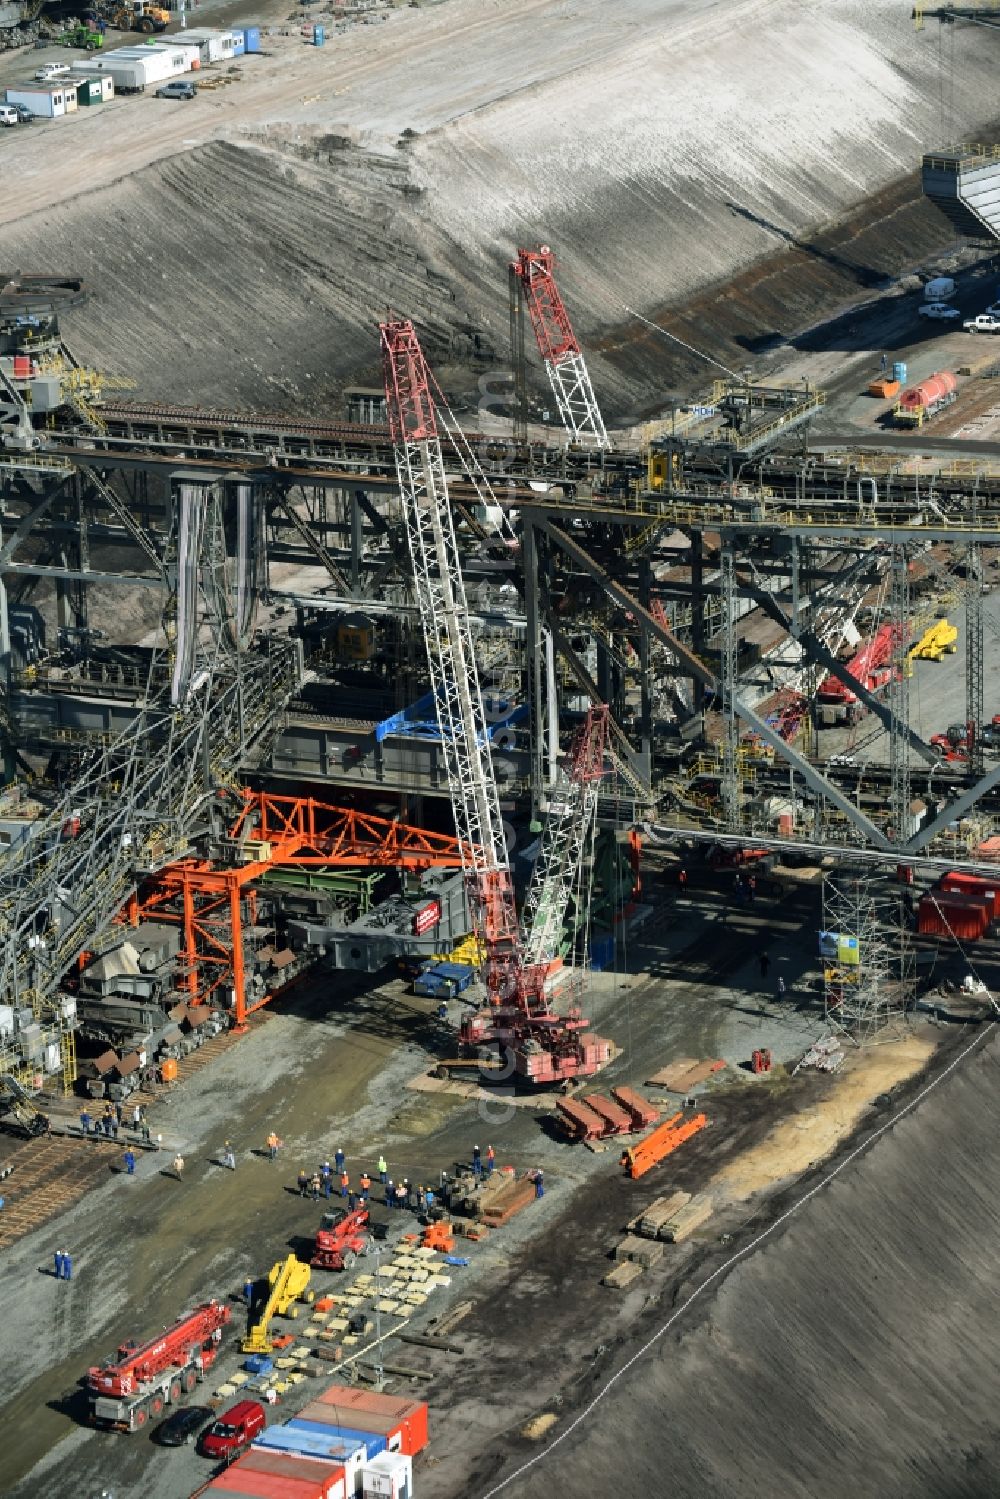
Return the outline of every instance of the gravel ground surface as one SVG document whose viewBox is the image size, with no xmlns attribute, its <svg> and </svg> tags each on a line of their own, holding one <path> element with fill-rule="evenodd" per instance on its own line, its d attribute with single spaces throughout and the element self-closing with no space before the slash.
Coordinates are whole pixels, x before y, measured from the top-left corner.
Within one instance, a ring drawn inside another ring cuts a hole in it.
<svg viewBox="0 0 1000 1499">
<path fill-rule="evenodd" d="M 125 1337 L 156 1329 L 198 1298 L 235 1294 L 248 1273 L 262 1274 L 291 1247 L 302 1252 L 319 1219 L 316 1208 L 287 1190 L 300 1164 L 312 1166 L 342 1143 L 356 1171 L 384 1148 L 393 1171 L 420 1180 L 469 1156 L 472 1143 L 487 1141 L 517 1170 L 543 1164 L 548 1188 L 544 1202 L 472 1251 L 473 1265 L 450 1294 L 476 1297 L 477 1310 L 461 1330 L 466 1352 L 458 1360 L 430 1354 L 436 1442 L 420 1484 L 428 1499 L 468 1492 L 467 1444 L 461 1441 L 473 1408 L 482 1443 L 503 1439 L 538 1410 L 544 1397 L 568 1399 L 596 1344 L 627 1336 L 631 1319 L 662 1286 L 620 1300 L 597 1285 L 626 1217 L 665 1188 L 659 1172 L 637 1185 L 621 1179 L 614 1146 L 598 1153 L 565 1144 L 535 1110 L 410 1091 L 405 1085 L 448 1045 L 422 1002 L 404 993 L 398 981 L 369 992 L 349 976 L 332 975 L 298 987 L 258 1029 L 193 1077 L 157 1111 L 153 1128 L 164 1135 L 164 1156 L 143 1156 L 134 1179 L 115 1173 L 70 1210 L 5 1252 L 0 1282 L 6 1310 L 5 1337 L 21 1352 L 6 1371 L 0 1408 L 9 1434 L 0 1453 L 0 1491 L 32 1499 L 43 1480 L 50 1499 L 70 1499 L 111 1484 L 158 1499 L 184 1499 L 204 1471 L 192 1454 L 164 1453 L 144 1437 L 123 1438 L 86 1431 L 79 1377 Z M 703 1182 L 737 1151 L 763 1139 L 782 1117 L 825 1096 L 829 1080 L 803 1075 L 786 1087 L 755 1086 L 742 1068 L 754 1044 L 772 1044 L 780 1061 L 796 1057 L 820 1027 L 815 997 L 807 985 L 792 985 L 782 1008 L 760 982 L 756 959 L 762 945 L 790 979 L 806 970 L 816 918 L 809 905 L 734 909 L 709 890 L 675 904 L 654 890 L 651 919 L 628 943 L 624 957 L 632 975 L 600 975 L 587 1004 L 595 1026 L 623 1049 L 601 1080 L 602 1090 L 621 1080 L 642 1086 L 652 1070 L 679 1056 L 722 1056 L 733 1064 L 729 1086 L 705 1094 L 713 1128 L 689 1143 L 670 1180 Z M 52 1249 L 64 1245 L 74 1253 L 75 1280 L 66 1287 L 50 1275 Z M 272 1124 L 287 1142 L 277 1169 L 256 1154 Z M 177 1146 L 188 1161 L 184 1182 L 174 1181 L 163 1168 Z M 227 1137 L 239 1155 L 235 1174 L 216 1163 Z M 737 1222 L 748 1213 L 737 1184 L 730 1195 Z M 521 1377 L 529 1325 L 537 1348 Z M 406 1362 L 423 1363 L 423 1351 L 407 1349 Z M 567 1321 L 575 1297 L 582 1311 Z"/>
<path fill-rule="evenodd" d="M 998 1177 L 987 1141 L 997 1116 L 998 1045 L 993 1026 L 979 1047 L 927 1098 L 723 1280 L 638 1361 L 558 1448 L 524 1476 L 498 1488 L 485 1471 L 474 1492 L 528 1499 L 557 1492 L 638 1494 L 668 1491 L 679 1498 L 781 1495 L 790 1498 L 968 1499 L 995 1494 L 1000 1451 L 990 1370 L 1000 1325 L 1000 1300 L 991 1245 L 997 1232 Z M 643 1328 L 648 1335 L 667 1320 L 669 1302 Z M 694 1290 L 705 1269 L 677 1289 L 679 1302 Z M 534 1455 L 525 1442 L 518 1463 Z"/>
</svg>

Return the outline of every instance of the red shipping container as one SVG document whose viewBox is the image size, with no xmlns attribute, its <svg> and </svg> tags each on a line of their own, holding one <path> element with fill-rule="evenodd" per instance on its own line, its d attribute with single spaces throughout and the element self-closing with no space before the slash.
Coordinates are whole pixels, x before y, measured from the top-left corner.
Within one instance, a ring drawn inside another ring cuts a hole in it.
<svg viewBox="0 0 1000 1499">
<path fill-rule="evenodd" d="M 968 895 L 937 891 L 932 891 L 922 897 L 918 909 L 918 932 L 925 934 L 970 941 L 978 939 L 985 933 L 991 918 L 986 902 L 981 898 Z"/>
<path fill-rule="evenodd" d="M 940 882 L 939 889 L 945 892 L 969 895 L 982 898 L 988 898 L 991 918 L 995 919 L 1000 913 L 1000 880 L 958 871 L 951 871 L 944 875 Z"/>
<path fill-rule="evenodd" d="M 366 1390 L 334 1384 L 323 1392 L 315 1403 L 337 1411 L 337 1423 L 349 1429 L 379 1432 L 388 1436 L 385 1420 L 394 1421 L 403 1434 L 404 1445 L 400 1448 L 406 1455 L 414 1456 L 425 1448 L 429 1443 L 428 1408 L 425 1402 L 378 1394 Z M 376 1419 L 380 1417 L 383 1424 L 374 1424 Z"/>
<path fill-rule="evenodd" d="M 215 1478 L 212 1485 L 213 1490 L 243 1499 L 325 1499 L 323 1487 L 308 1480 L 297 1482 L 288 1478 L 246 1468 L 240 1468 L 235 1464 Z"/>
<path fill-rule="evenodd" d="M 295 1481 L 308 1480 L 320 1487 L 327 1499 L 344 1499 L 346 1488 L 345 1469 L 339 1464 L 335 1464 L 319 1459 L 313 1459 L 294 1453 L 253 1447 L 240 1458 L 235 1466 L 250 1469 Z"/>
</svg>

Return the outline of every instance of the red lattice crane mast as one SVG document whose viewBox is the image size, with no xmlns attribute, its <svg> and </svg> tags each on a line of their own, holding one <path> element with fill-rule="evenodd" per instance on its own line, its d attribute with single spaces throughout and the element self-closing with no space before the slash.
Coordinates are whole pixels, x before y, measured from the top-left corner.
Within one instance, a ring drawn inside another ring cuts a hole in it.
<svg viewBox="0 0 1000 1499">
<path fill-rule="evenodd" d="M 595 397 L 586 363 L 554 276 L 555 256 L 548 245 L 532 249 L 520 248 L 510 267 L 512 283 L 521 289 L 562 422 L 572 441 L 592 444 L 601 449 L 610 447 L 604 421 Z"/>
<path fill-rule="evenodd" d="M 588 1023 L 577 1013 L 561 1017 L 550 1010 L 543 990 L 544 968 L 527 963 L 520 931 L 464 585 L 428 367 L 411 321 L 397 320 L 380 325 L 387 408 L 417 598 L 459 843 L 465 854 L 465 869 L 475 929 L 485 951 L 483 971 L 489 1005 L 462 1028 L 465 1045 L 487 1042 L 508 1046 L 517 1075 L 542 1083 L 591 1074 L 610 1056 L 610 1042 L 581 1036 Z"/>
</svg>

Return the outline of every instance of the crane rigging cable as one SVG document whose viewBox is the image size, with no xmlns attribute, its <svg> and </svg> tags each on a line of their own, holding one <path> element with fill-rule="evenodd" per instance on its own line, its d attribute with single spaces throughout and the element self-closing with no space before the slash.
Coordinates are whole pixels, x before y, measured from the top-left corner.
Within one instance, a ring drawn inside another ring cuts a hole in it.
<svg viewBox="0 0 1000 1499">
<path fill-rule="evenodd" d="M 699 358 L 721 370 L 735 380 L 742 381 L 743 376 L 727 367 L 718 360 L 689 344 L 678 336 L 668 331 L 630 307 L 626 304 L 621 304 L 627 313 L 664 338 L 676 343 Z"/>
</svg>

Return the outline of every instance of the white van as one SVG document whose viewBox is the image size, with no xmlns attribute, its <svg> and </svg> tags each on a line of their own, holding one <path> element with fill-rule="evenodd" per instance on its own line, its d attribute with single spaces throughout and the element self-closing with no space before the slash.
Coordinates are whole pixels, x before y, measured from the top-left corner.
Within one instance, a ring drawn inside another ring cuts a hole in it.
<svg viewBox="0 0 1000 1499">
<path fill-rule="evenodd" d="M 6 104 L 0 104 L 0 125 L 5 127 L 16 126 L 19 122 L 19 116 L 17 111 L 12 107 Z"/>
<path fill-rule="evenodd" d="M 930 280 L 924 286 L 924 298 L 926 302 L 942 302 L 947 301 L 955 295 L 956 285 L 954 279 L 947 277 L 938 277 Z"/>
</svg>

